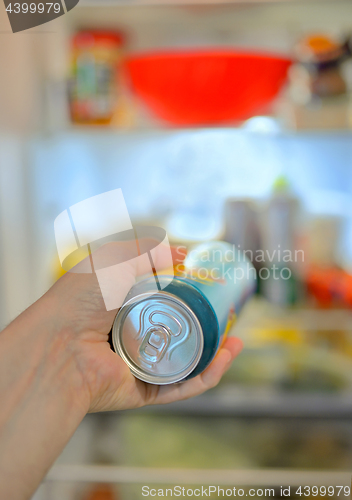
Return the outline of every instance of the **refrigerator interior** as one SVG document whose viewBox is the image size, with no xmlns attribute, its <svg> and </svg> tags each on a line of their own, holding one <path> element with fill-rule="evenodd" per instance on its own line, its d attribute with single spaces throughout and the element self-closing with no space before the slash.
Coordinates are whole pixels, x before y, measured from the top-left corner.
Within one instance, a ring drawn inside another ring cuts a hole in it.
<svg viewBox="0 0 352 500">
<path fill-rule="evenodd" d="M 133 222 L 154 223 L 165 227 L 172 241 L 181 244 L 222 237 L 224 230 L 224 202 L 231 197 L 253 200 L 260 213 L 272 194 L 274 182 L 283 175 L 301 205 L 300 230 L 306 234 L 311 220 L 317 217 L 340 219 L 341 233 L 336 244 L 337 264 L 352 268 L 352 142 L 349 130 L 297 132 L 287 129 L 273 117 L 260 117 L 244 126 L 176 128 L 151 115 L 141 102 L 136 103 L 138 119 L 135 127 L 115 128 L 75 127 L 70 123 L 67 106 L 67 83 L 70 36 L 79 28 L 91 26 L 126 30 L 130 52 L 164 48 L 250 46 L 287 53 L 299 36 L 307 32 L 325 30 L 337 35 L 350 30 L 352 8 L 350 2 L 280 2 L 246 5 L 155 6 L 105 5 L 89 0 L 82 0 L 76 9 L 41 30 L 37 37 L 30 33 L 8 41 L 9 53 L 0 47 L 0 57 L 6 70 L 1 82 L 4 96 L 0 116 L 0 324 L 4 326 L 48 289 L 61 273 L 55 242 L 54 221 L 58 214 L 75 203 L 109 190 L 121 188 Z M 307 470 L 321 472 L 308 481 L 345 480 L 352 463 L 351 428 L 352 404 L 351 357 L 352 313 L 347 307 L 324 310 L 304 301 L 294 308 L 275 307 L 257 296 L 247 306 L 232 333 L 243 338 L 246 348 L 218 387 L 203 396 L 176 404 L 128 413 L 87 416 L 37 493 L 34 500 L 87 499 L 98 483 L 111 484 L 110 498 L 141 498 L 141 481 L 173 485 L 183 481 L 196 484 L 221 476 L 223 484 L 264 485 L 264 479 L 274 485 L 297 485 Z"/>
</svg>

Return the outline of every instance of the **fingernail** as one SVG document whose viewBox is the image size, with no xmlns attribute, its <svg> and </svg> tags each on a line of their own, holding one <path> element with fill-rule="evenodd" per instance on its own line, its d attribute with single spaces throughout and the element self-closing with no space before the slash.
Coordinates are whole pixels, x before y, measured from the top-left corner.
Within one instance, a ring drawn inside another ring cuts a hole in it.
<svg viewBox="0 0 352 500">
<path fill-rule="evenodd" d="M 231 366 L 233 359 L 230 352 L 229 353 L 228 360 L 226 362 L 224 370 L 225 368 L 225 371 Z"/>
</svg>

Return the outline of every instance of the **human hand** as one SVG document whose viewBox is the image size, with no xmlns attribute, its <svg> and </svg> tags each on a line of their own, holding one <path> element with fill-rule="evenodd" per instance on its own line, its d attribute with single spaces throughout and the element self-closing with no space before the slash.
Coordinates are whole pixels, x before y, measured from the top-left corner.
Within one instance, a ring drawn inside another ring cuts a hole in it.
<svg viewBox="0 0 352 500">
<path fill-rule="evenodd" d="M 117 310 L 107 311 L 104 302 L 96 274 L 92 273 L 83 273 L 76 269 L 77 272 L 67 272 L 46 294 L 47 303 L 52 312 L 58 335 L 64 335 L 64 342 L 72 357 L 75 381 L 74 385 L 81 387 L 81 396 L 89 412 L 130 409 L 153 404 L 163 404 L 185 399 L 198 395 L 217 385 L 222 376 L 242 349 L 242 341 L 234 337 L 228 338 L 210 365 L 203 373 L 192 379 L 175 384 L 160 386 L 146 383 L 135 378 L 125 363 L 112 349 L 107 341 Z M 147 270 L 132 259 L 126 261 L 115 293 L 119 294 L 122 302 L 138 275 L 143 275 Z M 128 243 L 110 243 L 105 248 L 107 262 L 116 252 L 128 254 Z M 167 254 L 160 244 L 155 257 L 158 269 L 167 264 Z"/>
<path fill-rule="evenodd" d="M 106 308 L 96 273 L 81 272 L 87 262 L 83 262 L 59 279 L 47 293 L 20 315 L 0 333 L 0 395 L 2 403 L 0 414 L 0 497 L 16 500 L 30 498 L 49 468 L 73 434 L 87 412 L 130 409 L 150 404 L 162 404 L 195 396 L 216 385 L 242 347 L 241 341 L 235 338 L 229 338 L 206 370 L 195 378 L 168 386 L 151 385 L 136 379 L 122 359 L 109 348 L 108 337 L 117 311 Z M 123 263 L 118 280 L 112 279 L 110 283 L 112 296 L 120 305 L 135 281 L 136 276 L 145 274 L 147 259 L 132 259 L 127 243 L 113 243 L 101 248 L 107 260 L 103 270 L 110 269 L 118 257 L 119 262 Z M 168 264 L 170 255 L 160 244 L 153 261 L 156 268 L 160 269 Z"/>
</svg>

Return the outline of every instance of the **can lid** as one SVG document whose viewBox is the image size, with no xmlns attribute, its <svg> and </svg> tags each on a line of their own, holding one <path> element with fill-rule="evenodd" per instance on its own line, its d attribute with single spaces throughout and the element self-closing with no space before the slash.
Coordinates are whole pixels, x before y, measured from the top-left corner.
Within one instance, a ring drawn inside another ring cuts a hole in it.
<svg viewBox="0 0 352 500">
<path fill-rule="evenodd" d="M 190 308 L 179 298 L 169 293 L 161 291 L 152 295 L 145 293 L 136 296 L 124 304 L 116 317 L 113 327 L 112 336 L 115 349 L 128 365 L 132 373 L 138 378 L 146 382 L 160 385 L 174 383 L 183 379 L 192 372 L 197 365 L 203 352 L 203 338 L 202 329 L 196 316 Z"/>
</svg>

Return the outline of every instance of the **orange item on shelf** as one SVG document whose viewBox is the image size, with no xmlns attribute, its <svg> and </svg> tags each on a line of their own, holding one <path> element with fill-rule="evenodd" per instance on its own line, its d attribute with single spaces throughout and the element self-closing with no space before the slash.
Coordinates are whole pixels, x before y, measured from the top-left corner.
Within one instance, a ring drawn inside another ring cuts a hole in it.
<svg viewBox="0 0 352 500">
<path fill-rule="evenodd" d="M 95 485 L 83 498 L 83 500 L 118 500 L 119 497 L 116 494 L 112 486 L 108 485 Z"/>
<path fill-rule="evenodd" d="M 348 307 L 352 307 L 352 276 L 344 271 L 341 271 L 339 278 L 335 284 L 334 293 L 338 300 L 340 300 L 344 305 Z"/>
<path fill-rule="evenodd" d="M 330 307 L 334 305 L 339 305 L 347 307 L 352 307 L 352 276 L 341 269 L 336 267 L 330 267 L 328 268 L 316 266 L 312 266 L 308 272 L 306 279 L 308 292 L 315 298 L 319 306 L 324 307 Z"/>
<path fill-rule="evenodd" d="M 323 34 L 314 34 L 316 35 L 311 35 L 304 38 L 300 41 L 296 48 L 297 56 L 301 59 L 307 60 L 308 59 L 315 60 L 319 60 L 334 59 L 340 56 L 343 50 L 342 45 L 327 35 Z"/>
</svg>

